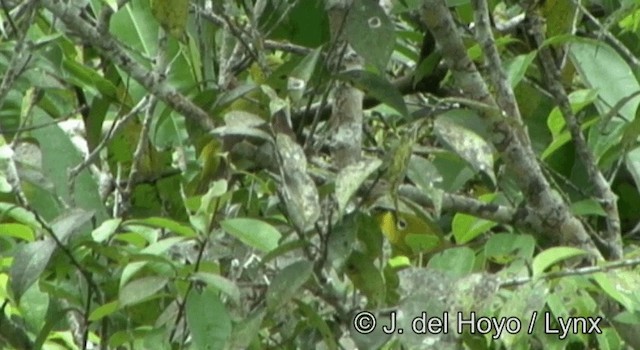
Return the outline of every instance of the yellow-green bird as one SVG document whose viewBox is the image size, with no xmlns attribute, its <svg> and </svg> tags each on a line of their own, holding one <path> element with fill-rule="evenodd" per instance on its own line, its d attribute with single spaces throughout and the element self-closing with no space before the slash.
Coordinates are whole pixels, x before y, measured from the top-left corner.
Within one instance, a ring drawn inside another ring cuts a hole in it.
<svg viewBox="0 0 640 350">
<path fill-rule="evenodd" d="M 382 233 L 386 236 L 393 249 L 393 255 L 403 255 L 409 257 L 413 257 L 420 253 L 430 253 L 446 247 L 450 244 L 444 237 L 438 225 L 426 218 L 422 218 L 412 213 L 400 212 L 394 212 L 390 210 L 384 210 L 375 215 Z"/>
</svg>

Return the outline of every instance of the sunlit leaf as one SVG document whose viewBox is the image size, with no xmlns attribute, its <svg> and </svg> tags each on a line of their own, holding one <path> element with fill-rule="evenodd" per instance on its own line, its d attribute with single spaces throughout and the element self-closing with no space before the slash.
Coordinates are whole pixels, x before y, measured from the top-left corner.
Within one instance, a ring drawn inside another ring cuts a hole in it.
<svg viewBox="0 0 640 350">
<path fill-rule="evenodd" d="M 224 230 L 244 243 L 252 247 L 260 250 L 264 252 L 268 252 L 277 247 L 281 235 L 279 231 L 269 224 L 260 220 L 248 218 L 232 218 L 221 221 L 220 225 Z"/>
<path fill-rule="evenodd" d="M 167 284 L 168 279 L 164 277 L 152 276 L 147 277 L 143 277 L 137 280 L 132 281 L 120 289 L 118 299 L 120 307 L 130 306 L 141 302 L 153 296 Z"/>
<path fill-rule="evenodd" d="M 587 252 L 581 249 L 570 247 L 554 247 L 543 251 L 534 257 L 532 264 L 533 274 L 535 276 L 539 275 L 547 269 L 552 266 L 562 261 L 587 254 Z"/>
<path fill-rule="evenodd" d="M 30 242 L 34 240 L 34 233 L 33 229 L 26 225 L 20 224 L 11 223 L 7 224 L 0 224 L 0 236 L 8 237 L 12 237 L 24 240 Z"/>
<path fill-rule="evenodd" d="M 114 302 L 107 303 L 98 307 L 89 315 L 88 319 L 91 321 L 96 321 L 108 316 L 113 313 L 117 311 L 119 305 L 117 301 L 112 301 Z"/>
<path fill-rule="evenodd" d="M 102 242 L 108 239 L 112 236 L 120 225 L 123 219 L 119 218 L 117 219 L 110 219 L 105 221 L 97 228 L 92 231 L 92 238 L 97 242 Z"/>
<path fill-rule="evenodd" d="M 190 227 L 170 219 L 159 217 L 152 217 L 147 219 L 135 220 L 131 220 L 124 223 L 126 225 L 130 224 L 137 225 L 146 225 L 158 228 L 162 228 L 180 235 L 186 237 L 195 237 L 196 235 L 195 231 Z"/>
</svg>

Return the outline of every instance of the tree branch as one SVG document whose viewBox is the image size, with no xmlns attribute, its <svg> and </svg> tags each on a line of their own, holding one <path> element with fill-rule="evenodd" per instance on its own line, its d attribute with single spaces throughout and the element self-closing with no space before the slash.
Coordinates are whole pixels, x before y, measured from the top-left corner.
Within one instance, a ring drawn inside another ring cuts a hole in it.
<svg viewBox="0 0 640 350">
<path fill-rule="evenodd" d="M 515 179 L 525 195 L 526 205 L 531 207 L 526 220 L 535 223 L 531 228 L 543 228 L 535 233 L 548 237 L 555 243 L 567 244 L 585 249 L 598 258 L 603 258 L 587 232 L 578 219 L 572 216 L 567 205 L 556 191 L 552 189 L 537 162 L 524 126 L 519 116 L 517 105 L 513 105 L 509 96 L 513 94 L 509 86 L 500 81 L 500 76 L 494 76 L 498 98 L 494 98 L 475 65 L 468 55 L 451 14 L 443 0 L 424 0 L 422 13 L 425 23 L 434 36 L 450 69 L 455 82 L 465 96 L 487 105 L 498 107 L 494 113 L 489 110 L 479 111 L 480 116 L 488 123 L 492 131 L 492 143 L 502 156 L 507 166 L 515 174 Z M 491 43 L 493 39 L 491 31 L 484 25 L 476 29 L 485 33 L 477 33 L 479 38 L 489 42 L 481 42 L 486 62 L 502 71 L 501 63 L 496 60 Z M 488 18 L 486 6 L 474 1 L 475 6 L 480 9 L 482 18 Z"/>
<path fill-rule="evenodd" d="M 364 93 L 347 82 L 338 82 L 333 92 L 334 100 L 332 107 L 332 115 L 330 121 L 331 128 L 333 132 L 332 146 L 335 163 L 339 168 L 343 168 L 356 162 L 360 159 L 362 150 L 363 110 L 363 104 Z M 332 38 L 337 48 L 344 47 L 342 54 L 336 56 L 336 70 L 347 70 L 362 69 L 363 61 L 348 44 L 344 35 L 344 29 L 351 1 L 344 1 L 328 9 L 329 19 Z"/>
<path fill-rule="evenodd" d="M 606 218 L 607 228 L 603 237 L 607 244 L 608 257 L 615 260 L 622 258 L 622 245 L 620 223 L 616 197 L 604 176 L 598 168 L 596 159 L 589 147 L 582 133 L 581 127 L 574 114 L 566 91 L 561 83 L 559 70 L 548 45 L 543 45 L 545 38 L 543 27 L 543 18 L 533 10 L 526 15 L 530 19 L 531 27 L 531 32 L 537 43 L 540 57 L 539 61 L 548 87 L 563 116 L 570 133 L 578 155 L 586 169 L 588 178 L 595 188 L 595 194 L 607 214 Z"/>
<path fill-rule="evenodd" d="M 575 276 L 589 275 L 597 273 L 607 272 L 613 270 L 624 268 L 634 267 L 640 264 L 640 258 L 635 259 L 621 260 L 606 265 L 596 266 L 591 266 L 573 269 L 564 269 L 560 271 L 551 272 L 538 277 L 518 277 L 500 281 L 500 287 L 503 288 L 514 287 L 519 285 L 523 285 L 538 279 L 550 280 L 564 277 Z"/>
<path fill-rule="evenodd" d="M 42 0 L 41 4 L 62 21 L 65 25 L 86 42 L 90 42 L 96 49 L 126 72 L 159 99 L 187 118 L 197 123 L 206 130 L 214 129 L 214 123 L 207 113 L 180 93 L 166 81 L 164 76 L 149 70 L 141 64 L 131 55 L 124 50 L 120 42 L 107 33 L 101 33 L 97 28 L 83 20 L 80 16 L 80 10 L 64 1 L 56 0 Z"/>
</svg>

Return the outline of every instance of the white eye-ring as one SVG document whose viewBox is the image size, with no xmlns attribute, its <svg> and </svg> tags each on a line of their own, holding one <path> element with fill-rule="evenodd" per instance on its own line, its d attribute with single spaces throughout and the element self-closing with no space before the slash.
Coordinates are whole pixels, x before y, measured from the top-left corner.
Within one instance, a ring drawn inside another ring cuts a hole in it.
<svg viewBox="0 0 640 350">
<path fill-rule="evenodd" d="M 368 19 L 368 23 L 369 27 L 373 29 L 378 28 L 381 26 L 382 22 L 379 17 L 375 16 Z"/>
<path fill-rule="evenodd" d="M 407 228 L 407 224 L 406 220 L 398 216 L 396 225 L 398 230 L 404 230 Z"/>
<path fill-rule="evenodd" d="M 292 77 L 289 77 L 287 83 L 287 89 L 290 90 L 294 91 L 303 90 L 305 87 L 305 82 L 304 80 Z"/>
</svg>

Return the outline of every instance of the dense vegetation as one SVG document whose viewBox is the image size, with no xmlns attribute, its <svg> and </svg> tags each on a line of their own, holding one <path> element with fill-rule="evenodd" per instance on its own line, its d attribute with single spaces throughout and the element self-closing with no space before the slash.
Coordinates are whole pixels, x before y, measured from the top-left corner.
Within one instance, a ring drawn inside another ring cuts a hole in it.
<svg viewBox="0 0 640 350">
<path fill-rule="evenodd" d="M 640 234 L 640 118 L 637 113 L 640 102 L 640 5 L 634 0 L 534 1 L 458 0 L 293 0 L 0 0 L 0 348 L 5 349 L 464 349 L 640 349 L 640 286 L 638 238 Z"/>
</svg>

